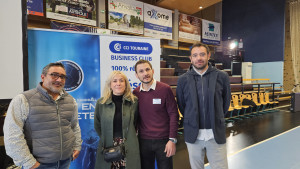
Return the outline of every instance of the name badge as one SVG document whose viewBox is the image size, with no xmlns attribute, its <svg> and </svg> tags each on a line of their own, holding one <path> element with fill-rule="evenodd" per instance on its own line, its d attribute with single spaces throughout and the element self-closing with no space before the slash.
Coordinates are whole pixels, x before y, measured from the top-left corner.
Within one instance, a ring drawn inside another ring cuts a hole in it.
<svg viewBox="0 0 300 169">
<path fill-rule="evenodd" d="M 153 104 L 161 104 L 161 99 L 158 99 L 154 98 L 153 100 Z"/>
</svg>

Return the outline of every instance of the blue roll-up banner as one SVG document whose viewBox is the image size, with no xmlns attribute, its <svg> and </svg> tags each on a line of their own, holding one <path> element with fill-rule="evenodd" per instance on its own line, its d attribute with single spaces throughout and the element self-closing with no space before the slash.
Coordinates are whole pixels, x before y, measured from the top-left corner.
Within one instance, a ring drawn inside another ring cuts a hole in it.
<svg viewBox="0 0 300 169">
<path fill-rule="evenodd" d="M 82 144 L 82 149 L 78 158 L 72 162 L 70 168 L 77 169 L 94 169 L 96 154 L 99 138 L 94 129 L 94 112 L 97 99 L 100 98 L 100 82 L 99 37 L 98 35 L 71 33 L 53 31 L 35 30 L 29 30 L 28 35 L 29 77 L 30 89 L 35 88 L 37 84 L 41 81 L 40 75 L 44 66 L 51 62 L 61 61 L 66 67 L 67 79 L 65 87 L 65 90 L 74 97 L 78 105 L 78 115 L 83 143 Z"/>
<path fill-rule="evenodd" d="M 83 142 L 82 149 L 78 158 L 71 163 L 70 169 L 94 169 L 96 157 L 96 151 L 98 147 L 99 138 L 94 129 L 94 114 L 96 102 L 101 96 L 102 86 L 110 72 L 114 70 L 121 70 L 126 74 L 130 81 L 132 88 L 137 87 L 140 82 L 135 76 L 134 64 L 141 59 L 149 60 L 152 64 L 154 70 L 157 70 L 154 75 L 155 80 L 160 80 L 160 54 L 161 52 L 159 39 L 141 38 L 121 36 L 106 36 L 97 34 L 72 32 L 66 31 L 59 31 L 40 29 L 30 29 L 28 32 L 28 49 L 29 85 L 30 89 L 35 88 L 41 80 L 41 74 L 43 67 L 52 62 L 62 62 L 65 66 L 68 79 L 66 80 L 65 90 L 74 97 L 78 105 L 78 118 Z"/>
</svg>

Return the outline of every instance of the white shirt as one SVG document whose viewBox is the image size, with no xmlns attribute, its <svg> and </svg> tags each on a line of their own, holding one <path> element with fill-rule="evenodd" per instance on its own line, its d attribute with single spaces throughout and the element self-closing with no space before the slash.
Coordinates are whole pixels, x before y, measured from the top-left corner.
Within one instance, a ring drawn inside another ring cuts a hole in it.
<svg viewBox="0 0 300 169">
<path fill-rule="evenodd" d="M 153 82 L 151 86 L 150 86 L 149 90 L 145 90 L 143 87 L 143 84 L 140 85 L 140 91 L 149 91 L 151 90 L 150 89 L 155 90 L 156 86 L 156 81 L 157 80 L 153 79 Z"/>
<path fill-rule="evenodd" d="M 211 129 L 199 129 L 199 132 L 197 138 L 198 140 L 202 140 L 207 141 L 213 139 L 214 139 L 214 137 L 213 130 Z M 193 67 L 193 68 L 197 74 L 198 74 L 202 77 L 206 72 L 208 70 L 206 70 L 202 73 L 198 72 L 194 66 Z"/>
</svg>

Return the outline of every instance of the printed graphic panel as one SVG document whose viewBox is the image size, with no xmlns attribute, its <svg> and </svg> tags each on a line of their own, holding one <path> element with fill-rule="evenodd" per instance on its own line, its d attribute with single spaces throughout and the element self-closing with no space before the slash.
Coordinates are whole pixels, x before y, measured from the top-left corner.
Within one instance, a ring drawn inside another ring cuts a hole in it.
<svg viewBox="0 0 300 169">
<path fill-rule="evenodd" d="M 160 44 L 160 40 L 156 39 L 140 38 L 128 37 L 106 36 L 100 36 L 100 42 L 101 46 L 100 47 L 101 73 L 102 80 L 101 83 L 101 90 L 102 92 L 105 81 L 109 75 L 111 71 L 117 70 L 122 71 L 128 78 L 132 89 L 134 89 L 140 85 L 140 81 L 136 78 L 135 73 L 134 65 L 138 60 L 142 59 L 150 61 L 152 65 L 155 72 L 153 77 L 157 80 L 160 80 L 160 55 L 161 51 Z"/>
<path fill-rule="evenodd" d="M 94 129 L 94 111 L 97 99 L 100 98 L 100 81 L 99 36 L 97 35 L 74 33 L 39 30 L 28 30 L 28 49 L 29 61 L 28 59 L 30 89 L 35 88 L 37 84 L 41 81 L 40 77 L 43 67 L 52 62 L 62 62 L 66 68 L 67 78 L 65 86 L 65 90 L 74 97 L 78 105 L 78 118 L 83 142 L 82 145 L 82 149 L 78 158 L 72 162 L 70 168 L 75 169 L 94 169 L 96 154 L 99 138 Z"/>
<path fill-rule="evenodd" d="M 95 0 L 66 0 L 46 0 L 46 14 L 47 18 L 49 18 L 66 21 L 68 22 L 72 22 L 89 25 L 96 26 L 96 5 Z"/>
<path fill-rule="evenodd" d="M 108 26 L 110 30 L 111 29 L 122 31 L 139 34 L 143 34 L 144 25 L 143 14 L 143 3 L 138 1 L 124 0 L 109 0 L 108 6 L 109 12 L 108 20 L 109 20 Z"/>
<path fill-rule="evenodd" d="M 144 35 L 160 39 L 160 38 L 173 40 L 172 39 L 172 11 L 144 3 Z"/>
</svg>

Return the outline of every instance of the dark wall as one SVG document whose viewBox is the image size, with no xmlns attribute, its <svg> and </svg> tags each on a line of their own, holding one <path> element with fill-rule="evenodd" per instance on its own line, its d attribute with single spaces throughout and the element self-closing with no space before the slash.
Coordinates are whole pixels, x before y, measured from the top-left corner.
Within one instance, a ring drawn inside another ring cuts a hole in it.
<svg viewBox="0 0 300 169">
<path fill-rule="evenodd" d="M 242 39 L 245 51 L 244 62 L 261 62 L 284 61 L 284 40 L 285 6 L 285 0 L 223 0 L 222 19 L 222 40 L 227 40 L 228 36 L 232 39 Z"/>
</svg>

